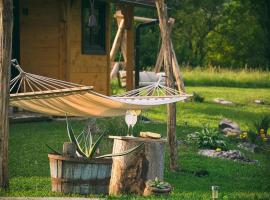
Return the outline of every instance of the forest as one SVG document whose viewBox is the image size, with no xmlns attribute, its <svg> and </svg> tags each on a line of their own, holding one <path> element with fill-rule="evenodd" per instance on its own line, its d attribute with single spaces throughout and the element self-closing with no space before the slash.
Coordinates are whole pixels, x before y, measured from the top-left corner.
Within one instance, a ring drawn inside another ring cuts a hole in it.
<svg viewBox="0 0 270 200">
<path fill-rule="evenodd" d="M 195 67 L 199 67 L 213 66 L 222 68 L 237 69 L 249 68 L 265 70 L 269 70 L 270 60 L 270 1 L 266 0 L 203 0 L 199 1 L 195 0 L 168 0 L 169 16 L 175 19 L 175 24 L 172 33 L 174 47 L 180 64 L 186 66 Z M 141 57 L 140 64 L 143 69 L 154 65 L 160 46 L 160 36 L 158 26 L 142 30 L 140 57 Z M 155 9 L 143 8 L 137 8 L 135 12 L 137 16 L 144 16 L 157 18 Z"/>
</svg>

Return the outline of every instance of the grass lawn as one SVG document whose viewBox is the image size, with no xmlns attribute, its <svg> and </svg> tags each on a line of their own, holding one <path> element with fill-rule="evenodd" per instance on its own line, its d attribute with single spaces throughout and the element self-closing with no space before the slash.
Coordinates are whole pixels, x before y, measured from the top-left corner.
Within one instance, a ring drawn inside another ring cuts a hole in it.
<svg viewBox="0 0 270 200">
<path fill-rule="evenodd" d="M 174 186 L 174 190 L 169 197 L 160 197 L 160 199 L 205 199 L 209 200 L 211 196 L 210 188 L 213 184 L 220 186 L 220 191 L 221 199 L 253 199 L 270 200 L 270 152 L 258 153 L 254 154 L 243 151 L 249 158 L 259 160 L 260 164 L 258 165 L 245 164 L 221 159 L 212 159 L 197 155 L 197 149 L 191 146 L 181 145 L 179 149 L 180 155 L 181 172 L 168 172 L 168 155 L 166 155 L 166 160 L 165 179 Z M 43 122 L 39 123 L 15 124 L 10 125 L 9 151 L 10 191 L 0 191 L 0 196 L 61 196 L 61 194 L 50 192 L 50 186 L 49 167 L 47 155 L 48 151 L 44 143 L 47 143 L 60 148 L 63 142 L 68 140 L 65 128 L 65 122 Z M 213 87 L 186 87 L 189 93 L 194 91 L 199 93 L 206 98 L 205 102 L 201 103 L 190 102 L 177 104 L 177 137 L 184 140 L 187 134 L 200 129 L 205 123 L 212 127 L 217 127 L 218 122 L 223 118 L 228 118 L 236 121 L 244 130 L 250 128 L 253 122 L 263 115 L 270 113 L 270 105 L 257 105 L 253 103 L 254 99 L 262 98 L 270 102 L 270 89 Z M 165 137 L 166 131 L 166 110 L 164 105 L 145 112 L 143 114 L 160 123 L 144 124 L 142 129 L 162 133 Z M 212 99 L 219 97 L 235 102 L 236 106 L 224 106 L 213 103 Z M 209 172 L 209 177 L 197 177 L 193 175 L 193 171 L 199 170 L 204 169 Z M 129 196 L 116 197 L 107 197 L 110 199 L 144 199 L 143 197 Z M 75 129 L 80 127 L 84 123 L 79 121 L 73 122 Z M 106 147 L 111 146 L 110 140 L 105 140 L 103 145 Z M 236 149 L 236 143 L 231 143 L 230 147 Z M 156 196 L 148 199 L 158 199 Z"/>
</svg>

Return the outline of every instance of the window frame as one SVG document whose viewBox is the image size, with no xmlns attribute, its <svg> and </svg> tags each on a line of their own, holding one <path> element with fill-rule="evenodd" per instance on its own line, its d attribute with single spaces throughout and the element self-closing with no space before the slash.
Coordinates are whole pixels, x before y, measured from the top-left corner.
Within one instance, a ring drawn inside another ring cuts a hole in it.
<svg viewBox="0 0 270 200">
<path fill-rule="evenodd" d="M 100 24 L 99 36 L 98 40 L 99 40 L 98 45 L 94 44 L 87 44 L 87 40 L 85 40 L 86 34 L 86 29 L 89 28 L 86 24 L 88 22 L 84 22 L 85 16 L 85 10 L 88 9 L 90 10 L 89 0 L 81 0 L 81 38 L 82 36 L 81 44 L 81 48 L 82 54 L 87 55 L 106 55 L 107 53 L 107 35 L 106 31 L 107 21 L 107 3 L 102 1 L 95 1 L 95 9 L 97 9 L 99 13 L 99 18 L 101 15 L 101 19 L 96 20 L 99 26 Z M 90 35 L 87 36 L 90 37 Z"/>
</svg>

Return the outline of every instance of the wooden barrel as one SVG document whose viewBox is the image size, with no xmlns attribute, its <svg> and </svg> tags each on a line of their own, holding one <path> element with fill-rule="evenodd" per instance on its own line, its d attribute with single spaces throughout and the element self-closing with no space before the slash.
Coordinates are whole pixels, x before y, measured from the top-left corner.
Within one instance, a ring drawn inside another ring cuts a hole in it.
<svg viewBox="0 0 270 200">
<path fill-rule="evenodd" d="M 82 158 L 74 158 L 56 155 L 52 154 L 48 154 L 50 165 L 51 180 L 52 186 L 52 191 L 66 193 L 91 194 L 107 194 L 111 175 L 112 159 L 92 159 L 90 160 Z"/>
</svg>

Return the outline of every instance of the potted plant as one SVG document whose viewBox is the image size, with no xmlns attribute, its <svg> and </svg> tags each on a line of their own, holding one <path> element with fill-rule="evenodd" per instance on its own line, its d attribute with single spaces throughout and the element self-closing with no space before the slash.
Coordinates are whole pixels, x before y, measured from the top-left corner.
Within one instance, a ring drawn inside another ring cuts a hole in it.
<svg viewBox="0 0 270 200">
<path fill-rule="evenodd" d="M 105 133 L 101 134 L 94 143 L 90 129 L 83 131 L 77 138 L 71 126 L 66 118 L 67 131 L 70 141 L 69 143 L 64 143 L 63 152 L 60 152 L 47 145 L 53 153 L 48 154 L 50 164 L 50 168 L 52 187 L 52 191 L 67 193 L 76 193 L 83 194 L 96 193 L 100 193 L 104 194 L 108 193 L 108 189 L 111 173 L 112 160 L 111 157 L 116 156 L 123 156 L 131 153 L 141 147 L 143 143 L 135 147 L 121 153 L 117 154 L 97 155 L 97 151 L 101 142 L 105 135 Z"/>
<path fill-rule="evenodd" d="M 169 194 L 171 192 L 172 188 L 172 186 L 167 182 L 162 181 L 156 177 L 155 179 L 147 181 L 146 183 L 146 187 L 144 193 L 145 196 L 154 195 L 158 195 Z"/>
</svg>

